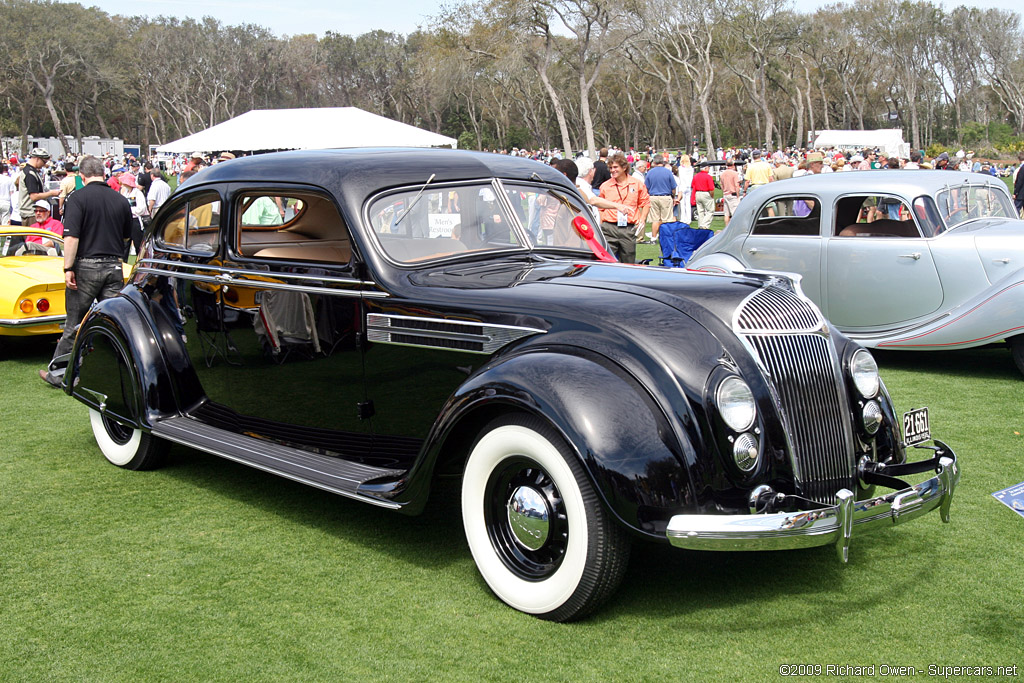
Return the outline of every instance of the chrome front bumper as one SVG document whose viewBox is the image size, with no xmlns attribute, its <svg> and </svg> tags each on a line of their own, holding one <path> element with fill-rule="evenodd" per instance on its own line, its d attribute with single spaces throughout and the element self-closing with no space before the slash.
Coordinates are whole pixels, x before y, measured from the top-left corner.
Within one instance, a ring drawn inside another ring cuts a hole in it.
<svg viewBox="0 0 1024 683">
<path fill-rule="evenodd" d="M 729 515 L 676 515 L 670 519 L 666 533 L 671 545 L 687 549 L 723 551 L 794 549 L 834 544 L 841 561 L 847 562 L 849 544 L 854 526 L 865 530 L 904 523 L 938 508 L 942 522 L 948 522 L 950 505 L 960 474 L 955 455 L 946 445 L 935 441 L 940 448 L 936 476 L 924 482 L 868 500 L 856 501 L 853 493 L 846 489 L 837 492 L 837 505 L 812 510 L 765 514 Z"/>
</svg>

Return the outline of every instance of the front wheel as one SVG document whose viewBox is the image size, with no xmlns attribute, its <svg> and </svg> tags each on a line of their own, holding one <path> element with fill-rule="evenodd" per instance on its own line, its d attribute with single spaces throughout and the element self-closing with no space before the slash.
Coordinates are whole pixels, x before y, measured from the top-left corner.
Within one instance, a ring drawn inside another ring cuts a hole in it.
<svg viewBox="0 0 1024 683">
<path fill-rule="evenodd" d="M 475 562 L 486 583 L 501 600 L 515 609 L 552 621 L 567 621 L 583 617 L 607 599 L 619 585 L 628 563 L 629 540 L 624 530 L 609 518 L 582 468 L 562 440 L 546 422 L 531 416 L 519 415 L 502 418 L 490 423 L 472 449 L 465 468 L 461 500 L 465 532 Z"/>
<path fill-rule="evenodd" d="M 169 446 L 167 442 L 141 430 L 125 426 L 102 414 L 98 410 L 90 409 L 90 420 L 95 439 L 102 453 L 109 462 L 119 467 L 132 470 L 140 470 L 155 469 L 163 463 Z"/>
<path fill-rule="evenodd" d="M 1022 373 L 1024 373 L 1024 335 L 1018 335 L 1014 337 L 1011 337 L 1008 341 L 1014 361 L 1018 369 Z"/>
</svg>

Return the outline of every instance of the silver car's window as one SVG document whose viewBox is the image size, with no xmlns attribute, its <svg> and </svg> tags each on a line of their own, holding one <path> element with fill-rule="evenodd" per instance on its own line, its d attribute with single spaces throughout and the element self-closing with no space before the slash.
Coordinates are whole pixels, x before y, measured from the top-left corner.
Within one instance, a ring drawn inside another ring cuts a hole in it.
<svg viewBox="0 0 1024 683">
<path fill-rule="evenodd" d="M 820 235 L 821 217 L 821 203 L 817 198 L 808 196 L 794 196 L 775 199 L 762 207 L 754 226 L 753 235 L 816 236 Z"/>
<path fill-rule="evenodd" d="M 940 214 L 948 229 L 970 220 L 985 217 L 999 217 L 1012 218 L 1016 217 L 1013 207 L 1005 193 L 987 185 L 977 185 L 964 184 L 949 187 L 937 193 L 936 202 Z"/>
<path fill-rule="evenodd" d="M 857 195 L 842 198 L 836 202 L 834 234 L 839 237 L 920 237 L 910 206 L 900 198 L 889 195 Z"/>
</svg>

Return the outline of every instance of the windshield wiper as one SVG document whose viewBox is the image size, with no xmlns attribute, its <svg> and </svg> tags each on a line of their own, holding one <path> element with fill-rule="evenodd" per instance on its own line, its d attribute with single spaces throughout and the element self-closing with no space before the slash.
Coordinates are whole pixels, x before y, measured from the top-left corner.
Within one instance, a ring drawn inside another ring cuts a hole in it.
<svg viewBox="0 0 1024 683">
<path fill-rule="evenodd" d="M 436 176 L 436 173 L 430 176 L 410 203 L 408 207 L 397 220 L 393 223 L 393 227 L 397 227 L 404 218 L 408 215 L 418 202 L 425 190 Z"/>
</svg>

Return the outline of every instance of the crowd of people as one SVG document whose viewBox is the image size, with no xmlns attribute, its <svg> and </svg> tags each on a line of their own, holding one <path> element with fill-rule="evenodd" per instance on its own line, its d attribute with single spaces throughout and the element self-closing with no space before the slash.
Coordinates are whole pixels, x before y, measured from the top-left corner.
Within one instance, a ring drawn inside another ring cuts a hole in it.
<svg viewBox="0 0 1024 683">
<path fill-rule="evenodd" d="M 1014 176 L 1017 209 L 1024 207 L 1024 175 L 1016 172 L 1024 163 L 1023 153 L 1016 167 L 998 165 L 976 158 L 973 152 L 960 150 L 952 155 L 945 151 L 931 159 L 918 150 L 904 156 L 889 156 L 879 148 L 850 151 L 787 148 L 770 152 L 756 148 L 715 150 L 710 155 L 690 154 L 679 150 L 658 152 L 650 148 L 641 153 L 602 147 L 595 162 L 582 155 L 574 161 L 577 187 L 594 207 L 603 232 L 615 256 L 622 262 L 634 263 L 637 243 L 657 242 L 661 224 L 670 221 L 677 221 L 699 228 L 709 228 L 716 210 L 715 189 L 720 187 L 722 194 L 722 213 L 727 226 L 743 197 L 755 186 L 810 174 L 888 169 L 932 169 Z M 548 163 L 567 173 L 559 150 L 530 151 L 514 149 L 495 152 L 530 158 Z"/>
</svg>

